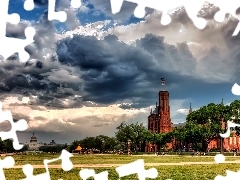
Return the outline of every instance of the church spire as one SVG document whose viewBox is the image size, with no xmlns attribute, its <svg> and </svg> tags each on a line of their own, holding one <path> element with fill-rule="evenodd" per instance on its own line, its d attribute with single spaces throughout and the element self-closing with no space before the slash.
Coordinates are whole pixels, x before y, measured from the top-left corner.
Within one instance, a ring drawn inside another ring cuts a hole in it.
<svg viewBox="0 0 240 180">
<path fill-rule="evenodd" d="M 191 102 L 190 105 L 189 114 L 193 112 L 192 111 Z"/>
</svg>

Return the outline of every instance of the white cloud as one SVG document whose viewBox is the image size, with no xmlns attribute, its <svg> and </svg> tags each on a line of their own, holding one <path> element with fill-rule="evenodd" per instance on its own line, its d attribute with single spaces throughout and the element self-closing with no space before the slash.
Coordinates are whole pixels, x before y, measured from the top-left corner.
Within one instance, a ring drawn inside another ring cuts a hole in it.
<svg viewBox="0 0 240 180">
<path fill-rule="evenodd" d="M 118 104 L 113 104 L 103 107 L 87 107 L 85 106 L 81 108 L 63 109 L 49 109 L 47 108 L 43 111 L 31 109 L 31 106 L 23 105 L 27 98 L 23 97 L 24 101 L 20 101 L 16 97 L 12 97 L 3 102 L 4 107 L 12 112 L 13 116 L 16 114 L 20 117 L 28 117 L 29 121 L 29 126 L 28 131 L 31 130 L 31 131 L 35 129 L 39 130 L 43 130 L 47 132 L 60 132 L 58 133 L 64 132 L 72 126 L 78 126 L 80 131 L 84 131 L 85 128 L 88 129 L 97 125 L 100 123 L 101 124 L 117 126 L 123 121 L 127 121 L 136 117 L 140 114 L 146 114 L 148 109 L 143 108 L 141 109 L 121 109 Z M 59 126 L 59 124 L 63 124 L 62 129 L 56 128 L 56 122 Z M 99 127 L 101 132 L 104 133 L 106 127 L 102 126 L 104 127 Z M 20 102 L 20 104 L 13 106 L 13 104 L 19 103 Z M 143 122 L 145 118 L 143 115 Z M 66 126 L 66 130 L 65 128 L 64 124 Z"/>
<path fill-rule="evenodd" d="M 189 109 L 178 109 L 177 112 L 179 112 L 179 113 L 187 115 L 189 113 Z"/>
</svg>

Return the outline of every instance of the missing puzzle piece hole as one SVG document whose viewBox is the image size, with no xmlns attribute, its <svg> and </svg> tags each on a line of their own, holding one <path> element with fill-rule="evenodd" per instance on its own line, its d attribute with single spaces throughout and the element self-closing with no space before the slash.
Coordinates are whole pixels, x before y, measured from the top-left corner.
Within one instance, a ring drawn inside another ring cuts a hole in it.
<svg viewBox="0 0 240 180">
<path fill-rule="evenodd" d="M 205 19 L 198 17 L 193 19 L 192 19 L 195 25 L 198 29 L 204 29 L 206 27 L 207 21 Z"/>
<path fill-rule="evenodd" d="M 34 9 L 34 4 L 33 0 L 25 0 L 24 4 L 24 8 L 26 11 L 30 11 Z"/>
<path fill-rule="evenodd" d="M 33 174 L 33 166 L 30 164 L 25 164 L 22 169 L 22 170 L 26 177 L 31 177 Z"/>
<path fill-rule="evenodd" d="M 216 163 L 221 163 L 225 162 L 225 156 L 222 154 L 219 154 L 215 155 L 214 159 Z"/>
<path fill-rule="evenodd" d="M 236 82 L 232 87 L 231 91 L 233 92 L 231 93 L 237 96 L 240 96 L 240 87 Z"/>
<path fill-rule="evenodd" d="M 81 4 L 81 0 L 71 0 L 71 6 L 74 8 L 80 8 Z"/>
<path fill-rule="evenodd" d="M 15 13 L 11 14 L 8 16 L 8 22 L 12 24 L 18 24 L 20 22 L 20 18 L 19 14 Z"/>
<path fill-rule="evenodd" d="M 225 18 L 226 14 L 219 11 L 214 15 L 214 19 L 218 22 L 223 22 Z"/>
<path fill-rule="evenodd" d="M 144 17 L 146 13 L 145 8 L 144 6 L 139 6 L 141 5 L 137 6 L 135 10 L 134 11 L 134 16 L 138 18 L 143 18 Z"/>
<path fill-rule="evenodd" d="M 17 121 L 18 131 L 23 131 L 27 129 L 28 127 L 28 123 L 25 121 L 27 120 L 21 119 Z"/>
<path fill-rule="evenodd" d="M 9 156 L 7 157 L 0 161 L 2 161 L 3 162 L 4 168 L 10 168 L 14 166 L 15 162 L 14 158 L 11 156 Z"/>
<path fill-rule="evenodd" d="M 164 13 L 162 13 L 161 22 L 161 24 L 165 26 L 169 24 L 170 24 L 171 20 L 171 18 L 168 14 Z"/>
<path fill-rule="evenodd" d="M 36 32 L 34 28 L 32 27 L 27 27 L 25 30 L 25 36 L 28 38 L 34 39 L 33 38 Z"/>
<path fill-rule="evenodd" d="M 61 11 L 59 12 L 49 13 L 48 16 L 48 20 L 50 21 L 55 20 L 59 20 L 61 22 L 65 22 L 67 20 L 67 16 L 66 12 Z"/>
<path fill-rule="evenodd" d="M 150 175 L 147 177 L 153 179 L 158 177 L 158 172 L 156 168 L 151 168 L 147 170 L 147 174 Z"/>
</svg>

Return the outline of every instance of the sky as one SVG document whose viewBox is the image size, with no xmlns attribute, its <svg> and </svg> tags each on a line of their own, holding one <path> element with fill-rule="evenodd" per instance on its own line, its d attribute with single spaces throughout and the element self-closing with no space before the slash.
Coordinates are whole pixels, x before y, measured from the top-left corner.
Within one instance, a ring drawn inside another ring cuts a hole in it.
<svg viewBox="0 0 240 180">
<path fill-rule="evenodd" d="M 58 0 L 56 4 L 56 11 L 65 11 L 68 16 L 67 22 L 62 23 L 58 21 L 48 21 L 47 11 L 48 5 L 48 0 L 35 0 L 35 7 L 33 11 L 25 11 L 23 7 L 24 0 L 10 0 L 9 13 L 18 13 L 22 19 L 18 25 L 7 24 L 7 37 L 24 38 L 24 29 L 29 26 L 33 27 L 37 30 L 33 43 L 24 49 L 31 55 L 27 63 L 20 62 L 17 53 L 6 59 L 0 59 L 0 99 L 3 103 L 3 108 L 12 112 L 14 120 L 23 119 L 28 121 L 28 129 L 23 132 L 18 132 L 20 142 L 29 142 L 32 133 L 34 132 L 40 142 L 49 142 L 54 139 L 56 143 L 70 143 L 74 140 L 79 140 L 88 136 L 106 135 L 113 136 L 117 126 L 122 122 L 132 123 L 141 122 L 147 126 L 147 119 L 151 109 L 154 108 L 160 90 L 168 90 L 170 95 L 171 117 L 173 123 L 180 123 L 185 121 L 187 111 L 191 102 L 193 110 L 210 103 L 221 103 L 223 98 L 224 104 L 228 104 L 240 98 L 232 94 L 231 89 L 235 82 L 239 83 L 240 72 L 239 59 L 240 35 L 231 36 L 239 21 L 231 16 L 226 16 L 224 22 L 219 23 L 214 20 L 213 16 L 219 9 L 211 5 L 204 6 L 198 16 L 207 19 L 207 27 L 202 30 L 197 29 L 187 14 L 184 8 L 179 8 L 171 14 L 172 22 L 166 26 L 160 25 L 161 12 L 147 8 L 145 17 L 141 19 L 136 18 L 133 13 L 136 5 L 125 1 L 120 12 L 112 15 L 110 0 L 83 0 L 81 8 L 75 9 L 70 6 L 70 0 Z M 1 124 L 2 128 L 10 130 L 10 125 L 5 122 Z M 160 78 L 165 78 L 167 84 L 162 88 Z"/>
</svg>

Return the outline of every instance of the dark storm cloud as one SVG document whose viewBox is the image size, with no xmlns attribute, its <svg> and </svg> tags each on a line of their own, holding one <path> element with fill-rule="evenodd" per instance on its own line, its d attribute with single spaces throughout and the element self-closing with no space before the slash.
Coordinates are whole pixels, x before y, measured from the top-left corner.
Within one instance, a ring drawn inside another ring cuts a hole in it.
<svg viewBox="0 0 240 180">
<path fill-rule="evenodd" d="M 57 46 L 57 51 L 59 58 L 59 62 L 73 66 L 79 67 L 83 72 L 82 78 L 84 81 L 84 89 L 87 93 L 82 99 L 86 101 L 93 101 L 99 103 L 114 103 L 123 99 L 136 99 L 132 106 L 136 108 L 145 107 L 153 103 L 149 101 L 149 97 L 154 98 L 153 92 L 160 86 L 160 78 L 164 76 L 174 77 L 172 84 L 183 78 L 186 70 L 190 73 L 195 71 L 196 61 L 189 50 L 185 43 L 180 43 L 175 46 L 166 44 L 163 37 L 148 34 L 144 37 L 136 42 L 136 47 L 120 42 L 116 36 L 112 35 L 107 36 L 104 40 L 98 40 L 94 37 L 89 37 L 75 35 L 74 37 L 65 39 L 59 42 Z"/>
<path fill-rule="evenodd" d="M 118 103 L 124 101 L 131 101 L 132 105 L 126 106 L 122 105 L 121 108 L 138 108 L 145 107 L 155 104 L 157 94 L 160 88 L 160 78 L 165 77 L 167 81 L 168 88 L 171 93 L 171 97 L 177 99 L 190 97 L 197 93 L 199 95 L 203 95 L 206 89 L 210 95 L 216 93 L 216 87 L 219 87 L 218 92 L 229 88 L 232 81 L 221 80 L 222 76 L 228 75 L 230 70 L 232 74 L 237 73 L 236 65 L 239 55 L 239 36 L 233 38 L 230 34 L 236 25 L 235 19 L 230 22 L 217 31 L 226 42 L 229 48 L 228 51 L 222 51 L 218 46 L 209 48 L 201 59 L 198 62 L 189 49 L 187 42 L 181 42 L 174 45 L 166 43 L 164 37 L 151 34 L 147 34 L 142 38 L 135 41 L 135 46 L 119 41 L 117 36 L 113 35 L 106 36 L 103 40 L 99 40 L 92 36 L 86 36 L 76 35 L 71 38 L 67 38 L 58 42 L 56 49 L 57 56 L 53 55 L 53 57 L 46 61 L 42 60 L 47 51 L 51 56 L 55 51 L 54 43 L 56 42 L 55 35 L 55 30 L 52 23 L 48 21 L 45 13 L 40 20 L 40 24 L 36 26 L 38 30 L 35 39 L 35 44 L 31 46 L 32 58 L 29 62 L 24 65 L 15 60 L 11 61 L 10 59 L 18 59 L 13 57 L 6 61 L 2 62 L 0 72 L 1 76 L 0 91 L 17 94 L 18 93 L 24 94 L 30 96 L 37 96 L 37 99 L 31 99 L 30 103 L 32 106 L 43 105 L 53 108 L 68 108 L 81 107 L 91 101 L 100 104 Z M 173 23 L 179 20 L 178 23 L 183 24 L 187 27 L 193 26 L 185 11 L 179 10 L 173 17 Z M 213 78 L 212 82 L 207 82 L 205 77 L 206 73 L 206 68 L 215 73 L 215 79 Z M 207 37 L 200 36 L 203 40 L 210 39 L 212 31 L 208 29 L 213 24 L 209 23 L 207 28 L 202 31 Z M 214 82 L 216 78 L 219 78 L 219 82 Z M 219 59 L 217 64 L 215 59 Z M 24 28 L 20 28 L 19 32 Z M 225 68 L 226 65 L 229 69 Z"/>
<path fill-rule="evenodd" d="M 29 103 L 33 106 L 42 105 L 46 105 L 50 107 L 67 108 L 83 106 L 80 98 L 74 96 L 79 94 L 78 92 L 80 87 L 78 75 L 78 69 L 69 67 L 65 67 L 57 62 L 57 57 L 55 54 L 55 44 L 57 40 L 55 28 L 53 22 L 48 21 L 47 12 L 46 10 L 37 23 L 31 25 L 36 29 L 36 33 L 34 37 L 34 43 L 25 48 L 27 52 L 31 55 L 31 59 L 25 64 L 19 62 L 18 54 L 16 53 L 11 56 L 6 60 L 1 62 L 0 75 L 1 73 L 0 84 L 0 92 L 7 94 L 19 94 L 31 97 L 32 96 L 37 96 L 37 99 L 32 99 Z M 12 37 L 21 38 L 25 38 L 24 31 L 31 23 L 22 22 L 17 25 L 8 24 L 7 29 L 7 35 Z M 43 5 L 48 1 L 38 1 L 38 5 Z M 58 70 L 63 70 L 65 71 L 58 72 Z M 64 103 L 67 99 L 69 102 Z"/>
<path fill-rule="evenodd" d="M 48 5 L 48 0 L 34 0 L 34 4 L 38 7 L 47 7 Z M 57 1 L 58 1 L 59 0 L 57 0 Z"/>
<path fill-rule="evenodd" d="M 195 37 L 201 42 L 200 46 L 204 46 L 207 41 L 212 42 L 220 39 L 226 43 L 213 45 L 206 49 L 201 58 L 197 60 L 192 53 L 187 42 L 182 42 L 172 45 L 165 42 L 163 37 L 150 34 L 146 34 L 145 37 L 140 39 L 135 42 L 136 46 L 131 46 L 119 41 L 117 36 L 111 35 L 107 36 L 104 40 L 98 40 L 93 37 L 74 36 L 73 38 L 64 40 L 58 44 L 58 49 L 59 61 L 64 64 L 70 63 L 73 66 L 80 67 L 83 72 L 82 78 L 84 81 L 84 89 L 88 94 L 84 96 L 84 100 L 90 100 L 103 103 L 111 103 L 126 99 L 131 99 L 134 103 L 127 107 L 123 105 L 122 108 L 136 108 L 145 107 L 150 104 L 154 104 L 158 92 L 160 88 L 160 82 L 159 78 L 166 77 L 169 91 L 171 91 L 171 97 L 177 99 L 193 97 L 196 94 L 203 97 L 207 90 L 209 95 L 229 91 L 236 78 L 239 55 L 239 36 L 231 36 L 237 24 L 236 19 L 230 19 L 228 22 L 219 26 L 215 34 L 213 30 L 217 23 L 213 20 L 209 21 L 205 29 L 199 32 L 199 37 Z M 192 24 L 184 9 L 177 12 L 173 15 L 173 24 L 182 24 L 186 28 L 194 29 Z M 202 13 L 201 16 L 211 19 L 218 8 L 212 8 L 212 10 L 206 13 Z"/>
</svg>

